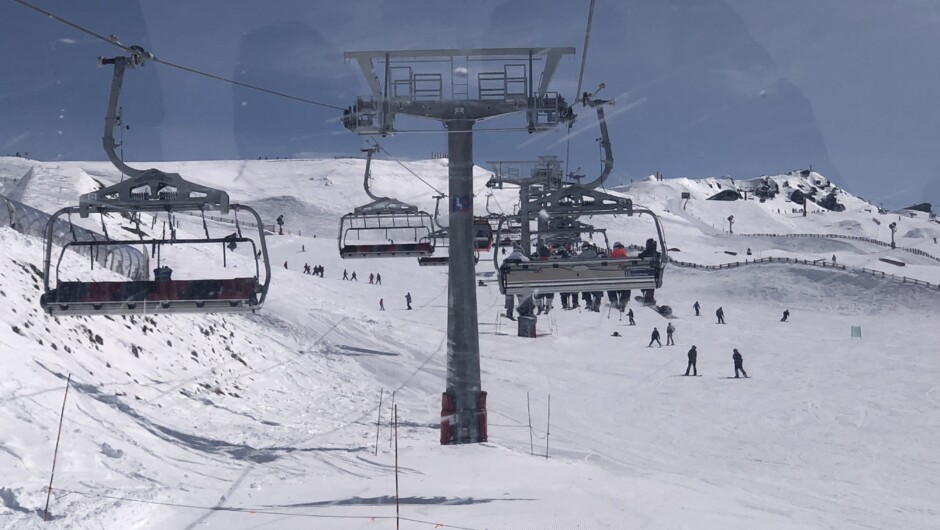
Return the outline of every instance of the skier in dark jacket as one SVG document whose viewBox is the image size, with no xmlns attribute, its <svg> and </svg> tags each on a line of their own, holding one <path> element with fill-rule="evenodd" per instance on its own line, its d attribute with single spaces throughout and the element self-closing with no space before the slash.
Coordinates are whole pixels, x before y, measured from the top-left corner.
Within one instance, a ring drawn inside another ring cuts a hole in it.
<svg viewBox="0 0 940 530">
<path fill-rule="evenodd" d="M 412 310 L 411 301 L 412 303 L 412 298 L 410 294 L 410 292 L 407 292 L 405 297 L 407 305 L 407 310 Z"/>
<path fill-rule="evenodd" d="M 634 314 L 632 308 L 628 310 L 627 316 L 629 320 L 629 325 L 634 326 L 632 325 L 636 325 L 634 318 Z"/>
<path fill-rule="evenodd" d="M 693 376 L 697 376 L 697 369 L 696 365 L 697 359 L 697 350 L 694 344 L 688 352 L 688 363 L 687 368 L 684 375 L 687 376 L 689 375 L 690 368 L 693 372 Z"/>
<path fill-rule="evenodd" d="M 735 378 L 739 378 L 739 371 L 743 374 L 745 378 L 749 378 L 747 374 L 743 367 L 743 359 L 741 355 L 737 349 L 733 349 L 733 357 L 735 372 Z"/>
<path fill-rule="evenodd" d="M 789 312 L 788 310 L 785 310 L 782 317 L 781 322 L 788 322 Z"/>
<path fill-rule="evenodd" d="M 723 308 L 719 307 L 716 311 L 717 323 L 720 324 L 725 324 Z"/>
<path fill-rule="evenodd" d="M 698 301 L 696 301 L 693 306 L 694 311 L 695 309 L 696 316 L 700 316 L 700 305 Z"/>
<path fill-rule="evenodd" d="M 651 335 L 651 340 L 648 346 L 649 347 L 653 346 L 652 345 L 654 341 L 655 342 L 660 346 L 658 347 L 662 347 L 662 343 L 660 341 L 660 334 L 657 328 L 654 327 L 654 329 Z"/>
</svg>

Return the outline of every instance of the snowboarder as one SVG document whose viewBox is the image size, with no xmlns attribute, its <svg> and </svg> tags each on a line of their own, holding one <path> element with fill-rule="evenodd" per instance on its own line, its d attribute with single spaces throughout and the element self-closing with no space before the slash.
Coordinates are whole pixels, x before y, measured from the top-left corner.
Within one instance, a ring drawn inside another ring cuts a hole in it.
<svg viewBox="0 0 940 530">
<path fill-rule="evenodd" d="M 405 296 L 406 301 L 407 305 L 407 310 L 412 310 L 411 301 L 412 303 L 412 298 L 410 294 L 410 292 L 407 292 Z"/>
<path fill-rule="evenodd" d="M 747 374 L 743 367 L 743 359 L 736 347 L 733 351 L 733 357 L 735 372 L 735 378 L 739 378 L 739 371 L 743 374 L 745 378 L 749 378 Z"/>
<path fill-rule="evenodd" d="M 629 320 L 629 325 L 632 326 L 636 325 L 634 318 L 634 314 L 632 308 L 628 310 L 627 316 Z"/>
<path fill-rule="evenodd" d="M 696 316 L 700 316 L 700 305 L 698 301 L 697 301 L 693 304 L 693 308 L 695 312 Z"/>
<path fill-rule="evenodd" d="M 670 322 L 667 326 L 666 330 L 667 334 L 667 345 L 675 345 L 673 338 L 673 334 L 675 330 L 675 326 Z"/>
<path fill-rule="evenodd" d="M 348 273 L 346 269 L 344 269 L 343 274 L 343 280 L 349 280 L 349 278 Z"/>
<path fill-rule="evenodd" d="M 350 276 L 350 281 L 358 281 L 357 276 L 355 271 L 353 271 L 351 277 Z"/>
<path fill-rule="evenodd" d="M 789 315 L 789 311 L 787 310 L 786 309 L 783 313 L 783 315 L 780 321 L 783 322 L 787 322 L 788 320 Z"/>
<path fill-rule="evenodd" d="M 720 324 L 725 324 L 723 308 L 719 307 L 716 311 L 717 323 Z"/>
<path fill-rule="evenodd" d="M 376 273 L 376 285 L 381 285 L 382 281 L 381 280 L 381 275 L 380 273 Z"/>
<path fill-rule="evenodd" d="M 693 345 L 687 354 L 688 358 L 688 363 L 687 368 L 684 375 L 687 376 L 689 375 L 690 368 L 693 372 L 693 376 L 697 376 L 697 368 L 696 364 L 697 360 L 697 350 L 695 345 Z"/>
<path fill-rule="evenodd" d="M 384 303 L 384 299 L 382 298 L 381 297 L 379 302 L 380 310 L 381 311 L 385 311 Z"/>
<path fill-rule="evenodd" d="M 374 284 L 374 274 L 372 273 L 370 273 L 369 278 L 369 284 Z"/>
<path fill-rule="evenodd" d="M 660 346 L 658 347 L 662 347 L 662 343 L 660 341 L 660 334 L 657 328 L 654 327 L 654 329 L 651 335 L 651 340 L 648 346 L 649 347 L 653 346 L 652 345 L 654 341 L 655 342 Z"/>
</svg>

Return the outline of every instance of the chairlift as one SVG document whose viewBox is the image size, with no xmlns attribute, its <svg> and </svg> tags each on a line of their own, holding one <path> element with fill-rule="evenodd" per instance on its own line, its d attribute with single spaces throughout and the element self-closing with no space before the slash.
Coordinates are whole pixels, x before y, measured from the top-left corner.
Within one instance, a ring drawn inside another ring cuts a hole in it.
<svg viewBox="0 0 940 530">
<path fill-rule="evenodd" d="M 663 273 L 667 261 L 665 240 L 661 224 L 657 216 L 646 208 L 635 208 L 631 207 L 632 213 L 650 215 L 655 222 L 657 239 L 648 239 L 654 243 L 638 255 L 623 258 L 617 257 L 601 256 L 584 259 L 578 257 L 539 259 L 521 263 L 498 263 L 494 252 L 494 266 L 499 274 L 500 291 L 506 295 L 541 293 L 594 291 L 616 291 L 656 289 L 662 287 Z M 548 229 L 543 232 L 533 230 L 533 234 L 548 236 L 559 233 Z M 496 234 L 499 241 L 503 238 L 503 222 L 501 222 Z M 602 233 L 607 247 L 606 231 L 594 229 L 595 233 Z M 519 223 L 528 222 L 520 218 Z"/>
<path fill-rule="evenodd" d="M 114 72 L 103 141 L 109 159 L 128 179 L 97 191 L 81 195 L 77 207 L 65 207 L 53 214 L 46 225 L 44 235 L 44 292 L 40 300 L 41 307 L 51 315 L 97 315 L 187 313 L 226 313 L 256 311 L 263 305 L 271 279 L 270 266 L 261 216 L 251 207 L 230 203 L 226 192 L 186 181 L 179 174 L 163 172 L 157 169 L 139 170 L 127 165 L 116 156 L 113 131 L 124 69 L 140 66 L 153 56 L 134 45 L 130 56 L 107 59 L 99 58 L 99 65 L 114 65 Z M 73 240 L 62 247 L 53 274 L 52 261 L 54 232 L 60 217 L 76 213 L 84 219 L 94 212 L 102 216 L 117 213 L 139 220 L 141 213 L 197 212 L 202 215 L 206 238 L 178 239 L 173 228 L 169 236 L 151 237 L 138 228 L 131 231 L 140 239 L 121 240 L 109 237 L 106 230 L 102 240 L 81 241 Z M 64 252 L 71 247 L 91 247 L 92 255 L 102 249 L 107 253 L 132 244 L 149 247 L 158 261 L 152 279 L 132 279 L 121 281 L 61 281 Z M 225 266 L 226 251 L 233 252 L 241 243 L 250 246 L 255 275 L 231 278 L 171 279 L 172 271 L 160 263 L 164 246 L 185 245 L 217 245 L 221 247 Z M 210 237 L 204 212 L 234 213 L 236 233 L 223 237 Z M 252 215 L 258 230 L 257 240 L 242 236 L 238 212 L 246 212 Z M 261 280 L 262 263 L 265 277 Z"/>
<path fill-rule="evenodd" d="M 473 221 L 473 239 L 474 249 L 478 251 L 487 251 L 491 250 L 493 242 L 493 230 L 487 217 L 475 217 Z"/>
<path fill-rule="evenodd" d="M 367 154 L 366 166 L 363 187 L 373 202 L 356 208 L 351 212 L 341 217 L 338 238 L 340 257 L 345 259 L 353 258 L 402 257 L 429 256 L 434 252 L 433 220 L 430 214 L 420 210 L 415 206 L 387 197 L 379 197 L 373 194 L 370 188 L 371 169 L 371 160 L 374 153 L 379 150 L 379 145 L 364 149 Z"/>
</svg>

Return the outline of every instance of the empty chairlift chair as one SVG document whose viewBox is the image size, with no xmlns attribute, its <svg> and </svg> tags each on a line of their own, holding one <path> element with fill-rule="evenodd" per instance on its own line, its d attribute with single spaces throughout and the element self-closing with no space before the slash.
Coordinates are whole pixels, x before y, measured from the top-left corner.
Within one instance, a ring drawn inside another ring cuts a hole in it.
<svg viewBox="0 0 940 530">
<path fill-rule="evenodd" d="M 117 184 L 80 196 L 79 207 L 65 207 L 52 215 L 46 225 L 44 237 L 44 292 L 39 303 L 47 313 L 54 315 L 142 314 L 219 312 L 223 313 L 255 311 L 262 306 L 270 283 L 270 267 L 261 217 L 250 207 L 230 203 L 226 192 L 185 181 L 180 175 L 154 169 L 140 170 L 129 167 L 116 156 L 113 133 L 122 77 L 125 69 L 141 65 L 151 56 L 140 47 L 131 47 L 131 56 L 98 60 L 103 65 L 114 65 L 114 77 L 105 125 L 104 146 L 109 159 L 128 178 Z M 61 226 L 70 226 L 73 212 L 84 218 L 95 212 L 103 217 L 114 212 L 139 221 L 140 213 L 161 213 L 169 215 L 180 212 L 201 212 L 206 238 L 178 239 L 171 223 L 171 236 L 149 237 L 141 228 L 129 229 L 140 238 L 121 240 L 108 237 L 107 230 L 101 239 L 68 242 L 62 247 L 53 273 L 52 268 L 53 242 Z M 231 278 L 202 278 L 172 279 L 173 271 L 160 264 L 161 249 L 169 245 L 208 245 L 221 247 L 223 263 L 227 252 L 233 252 L 240 243 L 250 250 L 254 263 L 253 275 Z M 122 249 L 138 245 L 151 250 L 158 262 L 152 280 L 147 270 L 138 270 L 134 278 L 118 281 L 60 281 L 63 257 L 66 249 L 84 247 L 94 267 L 96 254 L 104 264 Z M 222 237 L 210 238 L 204 212 L 224 213 L 235 212 L 235 233 Z M 258 229 L 257 241 L 242 235 L 237 215 L 240 210 L 251 214 Z M 63 216 L 69 217 L 68 225 L 59 219 Z"/>
<path fill-rule="evenodd" d="M 379 197 L 373 194 L 369 186 L 371 160 L 374 152 L 378 150 L 378 145 L 364 150 L 368 153 L 363 187 L 373 202 L 356 208 L 351 212 L 341 217 L 339 226 L 338 239 L 340 257 L 346 259 L 353 258 L 412 257 L 430 256 L 434 250 L 434 241 L 432 235 L 434 229 L 432 216 L 412 205 L 387 197 Z"/>
</svg>

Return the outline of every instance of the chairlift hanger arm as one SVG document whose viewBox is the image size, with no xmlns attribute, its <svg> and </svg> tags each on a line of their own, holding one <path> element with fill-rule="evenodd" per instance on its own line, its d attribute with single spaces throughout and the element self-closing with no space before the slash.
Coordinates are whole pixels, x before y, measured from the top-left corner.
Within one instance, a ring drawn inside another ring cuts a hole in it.
<svg viewBox="0 0 940 530">
<path fill-rule="evenodd" d="M 585 93 L 582 98 L 582 102 L 584 106 L 589 106 L 595 109 L 597 114 L 600 128 L 601 136 L 600 140 L 602 149 L 604 150 L 603 168 L 599 178 L 584 186 L 593 189 L 604 184 L 612 170 L 613 164 L 612 146 L 610 141 L 608 128 L 603 107 L 608 104 L 613 105 L 614 100 L 604 100 L 593 98 L 594 94 Z M 605 87 L 602 83 L 601 88 Z"/>
<path fill-rule="evenodd" d="M 128 48 L 132 53 L 128 56 L 119 56 L 111 58 L 98 57 L 98 66 L 113 65 L 113 75 L 103 137 L 103 145 L 109 159 L 121 172 L 131 177 L 136 177 L 143 173 L 143 170 L 133 168 L 124 163 L 116 153 L 116 143 L 113 132 L 118 119 L 118 107 L 125 69 L 144 65 L 144 61 L 154 59 L 153 55 L 138 46 L 132 46 Z"/>
</svg>

